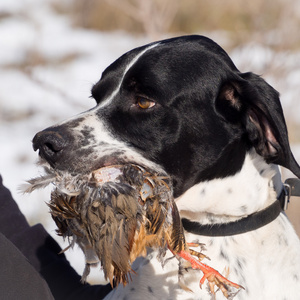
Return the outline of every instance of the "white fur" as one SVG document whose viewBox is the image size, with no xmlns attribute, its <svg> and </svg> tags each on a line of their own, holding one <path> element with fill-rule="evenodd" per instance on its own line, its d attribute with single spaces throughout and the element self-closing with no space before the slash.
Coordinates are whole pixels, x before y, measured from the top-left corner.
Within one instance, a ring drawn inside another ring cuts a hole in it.
<svg viewBox="0 0 300 300">
<path fill-rule="evenodd" d="M 240 218 L 262 209 L 271 204 L 274 200 L 274 196 L 268 197 L 269 193 L 273 190 L 273 183 L 271 179 L 278 171 L 278 166 L 272 165 L 267 165 L 261 157 L 259 157 L 254 150 L 247 155 L 241 171 L 233 176 L 225 178 L 202 182 L 194 186 L 176 200 L 177 206 L 181 213 L 181 217 L 187 218 L 191 220 L 195 220 L 204 224 L 209 223 L 209 221 L 204 219 L 207 214 L 212 214 L 215 219 L 214 223 L 229 222 Z M 282 184 L 280 180 L 279 193 L 282 188 Z M 222 219 L 217 221 L 218 217 Z"/>
<path fill-rule="evenodd" d="M 205 243 L 207 249 L 204 253 L 210 257 L 211 261 L 202 261 L 225 275 L 224 269 L 229 268 L 229 279 L 245 287 L 245 290 L 241 290 L 233 299 L 276 300 L 287 299 L 292 300 L 299 299 L 300 287 L 300 244 L 297 235 L 283 212 L 278 218 L 269 224 L 257 230 L 230 237 L 207 237 L 186 233 L 187 242 L 197 242 Z M 228 222 L 262 209 L 276 200 L 276 192 L 280 193 L 282 186 L 278 166 L 267 165 L 255 152 L 251 152 L 246 158 L 243 168 L 238 174 L 224 179 L 219 179 L 201 183 L 193 187 L 176 201 L 182 216 L 205 223 L 216 222 Z M 169 260 L 163 268 L 156 258 L 155 251 L 146 258 L 138 258 L 133 267 L 137 274 L 132 276 L 132 281 L 126 287 L 120 286 L 109 294 L 105 299 L 181 299 L 213 299 L 209 293 L 206 284 L 200 290 L 199 283 L 203 272 L 189 270 L 184 276 L 185 283 L 194 293 L 187 292 L 178 286 L 178 261 L 174 258 Z M 215 299 L 226 299 L 219 290 Z M 206 193 L 202 192 L 205 187 Z"/>
</svg>

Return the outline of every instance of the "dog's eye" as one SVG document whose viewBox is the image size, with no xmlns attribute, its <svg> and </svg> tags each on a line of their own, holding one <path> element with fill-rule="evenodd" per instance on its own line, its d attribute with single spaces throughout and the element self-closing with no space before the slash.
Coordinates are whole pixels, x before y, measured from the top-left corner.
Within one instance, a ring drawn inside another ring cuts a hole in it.
<svg viewBox="0 0 300 300">
<path fill-rule="evenodd" d="M 137 106 L 142 109 L 147 109 L 153 107 L 155 104 L 156 103 L 152 101 L 145 98 L 138 98 L 137 102 Z"/>
</svg>

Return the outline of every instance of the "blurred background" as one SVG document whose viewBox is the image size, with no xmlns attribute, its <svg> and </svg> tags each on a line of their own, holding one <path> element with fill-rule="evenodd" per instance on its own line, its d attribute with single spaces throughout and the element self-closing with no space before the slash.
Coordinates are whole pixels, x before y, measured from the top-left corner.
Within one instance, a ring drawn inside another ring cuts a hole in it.
<svg viewBox="0 0 300 300">
<path fill-rule="evenodd" d="M 36 167 L 37 155 L 32 149 L 31 141 L 35 133 L 44 128 L 94 106 L 94 101 L 89 98 L 92 85 L 98 81 L 103 70 L 123 53 L 133 48 L 155 40 L 186 34 L 198 34 L 205 35 L 213 39 L 225 49 L 242 72 L 251 71 L 261 75 L 280 92 L 290 136 L 290 140 L 295 157 L 300 163 L 300 104 L 298 98 L 300 94 L 300 0 L 253 0 L 249 1 L 235 0 L 96 0 L 0 0 L 0 173 L 17 202 L 31 224 L 42 223 L 53 237 L 64 247 L 68 244 L 55 235 L 55 227 L 48 213 L 48 209 L 45 203 L 49 198 L 50 190 L 37 191 L 30 195 L 23 195 L 19 190 L 19 186 L 29 179 L 43 172 Z M 292 199 L 287 213 L 300 235 L 300 199 Z M 84 258 L 76 248 L 66 253 L 75 269 L 81 274 L 84 266 Z M 90 281 L 100 283 L 103 279 L 100 271 L 94 271 Z M 286 170 L 282 170 L 284 178 L 292 175 Z"/>
</svg>

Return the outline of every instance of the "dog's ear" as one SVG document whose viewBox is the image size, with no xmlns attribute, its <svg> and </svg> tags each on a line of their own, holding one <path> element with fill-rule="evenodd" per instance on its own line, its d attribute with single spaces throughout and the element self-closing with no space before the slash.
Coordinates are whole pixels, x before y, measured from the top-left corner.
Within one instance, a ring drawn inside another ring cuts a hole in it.
<svg viewBox="0 0 300 300">
<path fill-rule="evenodd" d="M 249 141 L 259 155 L 265 158 L 267 163 L 271 163 L 278 164 L 292 171 L 296 176 L 300 178 L 300 168 L 295 159 L 290 149 L 286 124 L 279 98 L 279 93 L 260 77 L 252 73 L 239 74 L 240 79 L 230 81 L 222 85 L 216 102 L 218 111 L 225 111 L 225 117 L 231 122 L 242 122 L 247 134 Z"/>
</svg>

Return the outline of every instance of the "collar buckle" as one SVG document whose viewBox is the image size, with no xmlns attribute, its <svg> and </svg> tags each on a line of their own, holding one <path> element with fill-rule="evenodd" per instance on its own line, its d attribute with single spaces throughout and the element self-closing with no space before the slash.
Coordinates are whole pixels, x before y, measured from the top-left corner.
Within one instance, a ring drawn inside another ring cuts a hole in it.
<svg viewBox="0 0 300 300">
<path fill-rule="evenodd" d="M 288 183 L 284 183 L 283 187 L 284 197 L 283 206 L 283 210 L 286 211 L 288 207 L 289 201 L 290 203 L 291 191 L 291 187 Z"/>
</svg>

